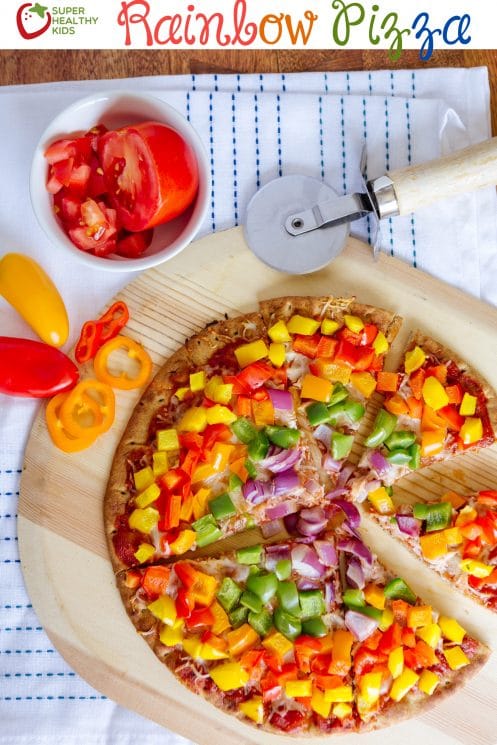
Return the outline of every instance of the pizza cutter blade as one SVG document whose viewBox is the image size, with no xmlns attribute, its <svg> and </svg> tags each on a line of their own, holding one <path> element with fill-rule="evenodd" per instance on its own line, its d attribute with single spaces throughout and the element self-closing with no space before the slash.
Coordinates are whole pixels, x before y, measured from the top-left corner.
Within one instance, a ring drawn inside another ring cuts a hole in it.
<svg viewBox="0 0 497 745">
<path fill-rule="evenodd" d="M 261 188 L 249 202 L 244 228 L 247 243 L 256 256 L 272 268 L 291 274 L 305 274 L 319 270 L 339 255 L 345 246 L 349 231 L 349 223 L 371 214 L 376 226 L 381 219 L 397 215 L 407 215 L 434 202 L 488 186 L 497 184 L 497 137 L 431 162 L 394 171 L 366 183 L 363 192 L 340 196 L 328 185 L 316 179 L 301 175 L 285 176 L 270 182 Z"/>
</svg>

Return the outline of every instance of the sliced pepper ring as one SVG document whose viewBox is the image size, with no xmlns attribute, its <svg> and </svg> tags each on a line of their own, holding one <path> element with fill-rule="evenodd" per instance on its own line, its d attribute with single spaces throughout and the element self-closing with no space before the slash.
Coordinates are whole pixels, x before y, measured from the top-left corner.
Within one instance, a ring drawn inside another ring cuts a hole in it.
<svg viewBox="0 0 497 745">
<path fill-rule="evenodd" d="M 91 430 L 97 436 L 109 430 L 115 418 L 115 397 L 112 388 L 107 384 L 95 379 L 84 379 L 69 394 L 61 405 L 59 417 L 66 432 L 76 438 L 85 437 Z M 89 425 L 81 423 L 81 415 L 88 412 L 92 415 L 92 420 Z M 101 400 L 97 400 L 91 393 L 92 391 L 97 393 Z"/>
<path fill-rule="evenodd" d="M 143 347 L 133 340 L 129 338 L 119 335 L 107 342 L 97 353 L 94 360 L 94 368 L 97 378 L 101 381 L 115 388 L 129 390 L 143 386 L 149 379 L 152 369 L 152 361 L 150 357 Z M 135 377 L 131 377 L 123 370 L 118 375 L 114 375 L 109 371 L 108 364 L 109 358 L 111 354 L 120 349 L 127 350 L 127 356 L 131 359 L 135 360 L 140 363 L 140 369 L 138 373 Z"/>
<path fill-rule="evenodd" d="M 85 449 L 91 445 L 96 440 L 98 433 L 94 429 L 88 429 L 82 437 L 73 437 L 66 431 L 60 418 L 60 409 L 65 402 L 69 394 L 65 393 L 60 393 L 53 397 L 48 403 L 46 409 L 46 417 L 47 427 L 53 443 L 63 451 L 67 453 L 77 452 Z"/>
</svg>

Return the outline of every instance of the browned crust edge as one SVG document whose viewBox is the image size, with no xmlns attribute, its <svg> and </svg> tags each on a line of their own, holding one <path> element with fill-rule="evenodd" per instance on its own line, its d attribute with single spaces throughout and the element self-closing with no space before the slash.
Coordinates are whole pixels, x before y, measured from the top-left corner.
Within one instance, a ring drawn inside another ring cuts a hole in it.
<svg viewBox="0 0 497 745">
<path fill-rule="evenodd" d="M 194 367 L 205 365 L 213 354 L 227 345 L 240 339 L 247 342 L 263 337 L 267 337 L 266 327 L 260 313 L 254 312 L 210 324 L 201 331 L 190 338 L 185 343 L 185 349 Z"/>
</svg>

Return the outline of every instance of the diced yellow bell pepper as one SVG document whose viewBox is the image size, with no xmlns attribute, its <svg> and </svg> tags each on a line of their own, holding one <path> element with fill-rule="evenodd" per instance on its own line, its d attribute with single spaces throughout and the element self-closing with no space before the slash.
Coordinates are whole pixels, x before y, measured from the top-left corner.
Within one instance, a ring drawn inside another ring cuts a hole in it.
<svg viewBox="0 0 497 745">
<path fill-rule="evenodd" d="M 382 682 L 382 676 L 381 672 L 370 672 L 362 675 L 359 680 L 359 686 L 361 695 L 366 704 L 370 707 L 374 705 L 379 699 Z"/>
<path fill-rule="evenodd" d="M 406 353 L 405 357 L 404 368 L 406 373 L 409 374 L 415 371 L 420 368 L 424 364 L 426 360 L 426 356 L 423 350 L 418 346 Z"/>
<path fill-rule="evenodd" d="M 241 626 L 228 633 L 226 637 L 230 654 L 233 657 L 238 656 L 252 647 L 259 642 L 259 635 L 247 622 Z"/>
<path fill-rule="evenodd" d="M 218 687 L 223 691 L 234 690 L 245 686 L 249 679 L 249 675 L 241 665 L 239 662 L 227 662 L 217 666 L 210 671 L 210 675 Z"/>
<path fill-rule="evenodd" d="M 348 685 L 343 685 L 331 689 L 327 689 L 324 693 L 325 701 L 335 703 L 345 703 L 350 702 L 354 700 L 354 696 L 352 686 Z"/>
<path fill-rule="evenodd" d="M 395 513 L 395 506 L 385 487 L 380 487 L 368 493 L 368 499 L 379 514 L 384 515 L 390 515 Z"/>
<path fill-rule="evenodd" d="M 319 329 L 321 322 L 308 317 L 304 317 L 298 314 L 291 317 L 287 325 L 288 330 L 291 334 L 308 335 L 313 335 Z"/>
<path fill-rule="evenodd" d="M 418 682 L 418 688 L 424 693 L 428 695 L 432 695 L 440 681 L 439 677 L 433 672 L 427 669 L 424 669 L 421 674 L 420 678 Z"/>
<path fill-rule="evenodd" d="M 135 557 L 138 563 L 144 563 L 153 557 L 155 553 L 155 548 L 153 545 L 146 543 L 140 543 L 138 550 L 134 554 Z"/>
<path fill-rule="evenodd" d="M 169 469 L 169 465 L 168 456 L 166 451 L 157 451 L 153 453 L 153 472 L 155 479 L 162 475 L 166 473 Z"/>
<path fill-rule="evenodd" d="M 207 425 L 207 411 L 212 410 L 201 407 L 190 407 L 183 415 L 178 425 L 178 431 L 183 432 L 181 431 L 200 433 L 204 431 Z"/>
<path fill-rule="evenodd" d="M 393 682 L 390 692 L 390 698 L 397 702 L 403 699 L 407 693 L 411 690 L 418 681 L 420 676 L 415 673 L 414 671 L 409 668 L 405 667 L 400 676 Z"/>
<path fill-rule="evenodd" d="M 194 495 L 193 502 L 193 513 L 196 520 L 208 513 L 208 502 L 211 496 L 211 489 L 203 487 Z"/>
<path fill-rule="evenodd" d="M 262 426 L 273 425 L 275 420 L 275 414 L 274 407 L 271 400 L 258 401 L 252 401 L 252 411 L 254 422 L 257 426 Z"/>
<path fill-rule="evenodd" d="M 441 638 L 441 630 L 440 626 L 436 623 L 432 623 L 428 625 L 421 628 L 416 631 L 416 635 L 424 641 L 431 647 L 435 650 L 438 645 Z"/>
<path fill-rule="evenodd" d="M 213 447 L 211 452 L 210 463 L 214 470 L 219 473 L 224 471 L 227 467 L 235 447 L 233 444 L 222 442 L 216 442 Z"/>
<path fill-rule="evenodd" d="M 302 384 L 301 397 L 304 399 L 311 399 L 317 401 L 325 402 L 329 401 L 333 387 L 331 381 L 311 374 L 306 374 L 303 379 Z"/>
<path fill-rule="evenodd" d="M 193 637 L 188 637 L 183 640 L 183 647 L 186 652 L 194 659 L 200 659 L 201 655 L 202 644 L 201 640 L 199 636 L 191 636 Z"/>
<path fill-rule="evenodd" d="M 153 471 L 151 467 L 147 466 L 134 473 L 134 484 L 137 491 L 141 492 L 149 486 L 154 483 L 155 480 Z"/>
<path fill-rule="evenodd" d="M 407 626 L 413 629 L 415 629 L 430 625 L 432 622 L 432 607 L 428 605 L 410 606 L 407 612 Z"/>
<path fill-rule="evenodd" d="M 332 703 L 325 700 L 325 696 L 324 692 L 316 688 L 315 688 L 312 694 L 311 702 L 310 703 L 312 710 L 324 718 L 328 718 L 331 710 Z"/>
<path fill-rule="evenodd" d="M 184 619 L 176 619 L 176 621 L 171 625 L 164 624 L 161 628 L 159 636 L 161 643 L 168 647 L 172 647 L 183 642 Z"/>
<path fill-rule="evenodd" d="M 480 561 L 472 559 L 463 559 L 460 563 L 460 567 L 462 571 L 478 578 L 484 578 L 489 576 L 495 568 L 494 566 L 486 564 Z"/>
<path fill-rule="evenodd" d="M 427 534 L 420 536 L 420 546 L 424 558 L 432 561 L 446 555 L 448 551 L 447 539 L 443 531 L 438 532 L 428 533 Z"/>
<path fill-rule="evenodd" d="M 235 355 L 239 365 L 243 368 L 255 362 L 265 358 L 268 354 L 268 348 L 265 342 L 261 339 L 239 346 L 235 350 Z"/>
<path fill-rule="evenodd" d="M 214 601 L 210 607 L 210 610 L 214 618 L 214 623 L 211 628 L 212 633 L 216 635 L 221 635 L 225 631 L 231 628 L 231 625 L 227 614 L 222 607 L 217 601 Z"/>
<path fill-rule="evenodd" d="M 161 493 L 160 487 L 154 482 L 149 486 L 135 498 L 135 502 L 138 507 L 143 508 L 148 506 L 157 500 Z"/>
<path fill-rule="evenodd" d="M 369 583 L 364 589 L 364 595 L 366 602 L 379 610 L 383 610 L 385 607 L 386 598 L 383 589 L 374 583 Z"/>
<path fill-rule="evenodd" d="M 357 316 L 345 314 L 344 317 L 344 322 L 347 328 L 354 333 L 360 333 L 364 328 L 364 324 L 361 318 Z"/>
<path fill-rule="evenodd" d="M 387 353 L 389 349 L 389 345 L 388 341 L 383 333 L 384 332 L 379 331 L 373 342 L 373 348 L 377 355 L 382 355 Z"/>
<path fill-rule="evenodd" d="M 467 505 L 460 510 L 455 522 L 456 527 L 462 527 L 470 523 L 474 522 L 478 515 L 477 511 L 469 505 Z"/>
<path fill-rule="evenodd" d="M 476 397 L 465 392 L 459 408 L 459 414 L 462 416 L 472 416 L 475 414 L 477 402 L 477 398 Z"/>
<path fill-rule="evenodd" d="M 175 429 L 168 429 L 164 430 L 159 430 L 157 433 L 157 450 L 169 452 L 174 451 L 179 449 L 179 443 L 178 434 Z"/>
<path fill-rule="evenodd" d="M 312 694 L 312 683 L 311 679 L 306 679 L 304 680 L 290 680 L 286 682 L 285 687 L 285 693 L 289 698 L 304 697 L 310 697 Z"/>
<path fill-rule="evenodd" d="M 369 398 L 376 389 L 376 382 L 373 376 L 368 372 L 351 372 L 350 381 L 355 388 L 366 398 Z"/>
<path fill-rule="evenodd" d="M 327 362 L 323 360 L 318 360 L 318 364 L 320 377 L 324 378 L 335 383 L 339 382 L 345 385 L 350 381 L 352 371 L 351 367 L 345 364 L 331 362 Z"/>
<path fill-rule="evenodd" d="M 237 419 L 237 416 L 227 406 L 216 404 L 213 406 L 206 409 L 206 420 L 209 425 L 221 423 L 229 425 Z"/>
<path fill-rule="evenodd" d="M 276 367 L 280 367 L 284 364 L 286 357 L 286 351 L 284 343 L 278 343 L 274 342 L 270 344 L 268 357 L 270 362 Z"/>
<path fill-rule="evenodd" d="M 180 531 L 176 540 L 169 544 L 169 547 L 173 555 L 180 555 L 191 549 L 194 544 L 196 539 L 196 532 L 185 528 L 185 530 Z"/>
<path fill-rule="evenodd" d="M 395 679 L 399 677 L 403 671 L 404 667 L 404 656 L 403 647 L 400 646 L 394 649 L 389 653 L 388 662 L 388 668 L 393 678 Z"/>
<path fill-rule="evenodd" d="M 176 390 L 176 391 L 174 395 L 178 398 L 179 401 L 183 401 L 188 393 L 190 392 L 190 388 L 188 387 L 181 387 Z"/>
<path fill-rule="evenodd" d="M 226 651 L 224 651 L 215 646 L 212 645 L 205 641 L 202 645 L 200 652 L 200 657 L 204 660 L 211 660 L 227 659 L 229 656 Z"/>
<path fill-rule="evenodd" d="M 201 371 L 189 374 L 189 378 L 190 388 L 193 393 L 198 392 L 204 390 L 206 383 L 206 376 L 205 371 Z"/>
<path fill-rule="evenodd" d="M 215 375 L 209 379 L 206 383 L 204 390 L 205 396 L 211 400 L 211 401 L 215 401 L 216 392 L 219 387 L 223 385 L 223 378 L 219 375 Z M 228 402 L 223 402 L 219 401 L 219 403 L 226 403 Z"/>
<path fill-rule="evenodd" d="M 450 547 L 454 547 L 460 545 L 463 539 L 460 530 L 460 528 L 456 526 L 457 527 L 447 528 L 443 531 L 447 541 L 447 545 Z"/>
<path fill-rule="evenodd" d="M 157 618 L 165 624 L 172 627 L 177 617 L 176 607 L 174 600 L 168 595 L 162 595 L 147 606 L 148 610 Z"/>
<path fill-rule="evenodd" d="M 252 698 L 239 704 L 239 711 L 257 724 L 262 724 L 264 719 L 264 711 L 263 700 L 261 696 L 255 696 Z"/>
<path fill-rule="evenodd" d="M 196 570 L 195 575 L 195 580 L 189 591 L 191 596 L 196 603 L 203 606 L 210 607 L 214 600 L 219 584 L 218 580 L 214 576 Z"/>
<path fill-rule="evenodd" d="M 340 326 L 338 322 L 331 319 L 324 319 L 321 323 L 321 333 L 324 335 L 331 336 L 337 331 Z"/>
<path fill-rule="evenodd" d="M 385 608 L 383 611 L 382 616 L 379 623 L 379 627 L 381 631 L 385 631 L 393 624 L 394 620 L 394 616 L 393 612 L 391 608 Z"/>
<path fill-rule="evenodd" d="M 428 376 L 425 381 L 422 388 L 422 395 L 425 402 L 431 408 L 436 411 L 448 405 L 449 399 L 444 387 L 437 378 L 433 376 Z"/>
<path fill-rule="evenodd" d="M 470 664 L 470 661 L 460 646 L 453 647 L 444 648 L 443 652 L 449 666 L 453 670 L 457 670 Z"/>
<path fill-rule="evenodd" d="M 281 660 L 288 653 L 293 650 L 294 646 L 292 642 L 282 635 L 280 632 L 274 631 L 262 641 L 262 646 L 274 654 Z"/>
<path fill-rule="evenodd" d="M 159 511 L 152 507 L 148 507 L 144 509 L 136 509 L 129 515 L 128 523 L 131 528 L 148 535 L 156 526 L 159 520 Z"/>
<path fill-rule="evenodd" d="M 340 719 L 344 719 L 352 714 L 352 706 L 347 703 L 338 703 L 333 706 L 333 715 Z"/>
<path fill-rule="evenodd" d="M 483 430 L 481 418 L 467 417 L 460 430 L 459 435 L 464 445 L 470 445 L 475 443 L 482 439 L 483 435 Z"/>
<path fill-rule="evenodd" d="M 268 333 L 271 340 L 276 343 L 285 343 L 291 341 L 290 334 L 286 325 L 282 320 L 281 320 L 269 328 Z"/>
<path fill-rule="evenodd" d="M 443 634 L 449 640 L 458 644 L 462 642 L 466 634 L 466 631 L 455 619 L 444 616 L 440 616 L 438 623 Z"/>
<path fill-rule="evenodd" d="M 216 472 L 211 463 L 202 463 L 196 467 L 192 475 L 192 484 L 196 484 L 205 480 L 216 474 Z"/>
</svg>

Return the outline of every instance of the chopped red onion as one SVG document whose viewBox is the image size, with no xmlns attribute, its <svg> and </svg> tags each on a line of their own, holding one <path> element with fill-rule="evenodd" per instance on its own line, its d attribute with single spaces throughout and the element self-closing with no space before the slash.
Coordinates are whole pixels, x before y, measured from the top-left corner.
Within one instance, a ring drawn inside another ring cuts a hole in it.
<svg viewBox="0 0 497 745">
<path fill-rule="evenodd" d="M 307 522 L 312 523 L 320 523 L 326 520 L 326 516 L 324 510 L 318 507 L 312 508 L 306 508 L 302 509 L 300 513 L 300 517 Z"/>
<path fill-rule="evenodd" d="M 323 531 L 327 524 L 327 520 L 325 519 L 320 523 L 311 523 L 299 518 L 297 525 L 297 530 L 304 536 L 313 538 Z"/>
<path fill-rule="evenodd" d="M 326 471 L 334 473 L 338 473 L 341 469 L 342 464 L 338 461 L 333 459 L 328 453 L 323 460 L 323 467 Z"/>
<path fill-rule="evenodd" d="M 301 591 L 317 589 L 321 589 L 321 583 L 319 580 L 315 580 L 306 578 L 299 578 L 296 583 L 298 590 Z"/>
<path fill-rule="evenodd" d="M 345 625 L 360 642 L 364 641 L 375 631 L 378 626 L 378 622 L 368 616 L 359 613 L 351 610 L 348 610 L 345 614 Z"/>
<path fill-rule="evenodd" d="M 373 450 L 369 455 L 370 464 L 375 470 L 379 474 L 384 473 L 389 467 L 389 463 L 379 450 Z"/>
<path fill-rule="evenodd" d="M 338 477 L 336 486 L 339 488 L 344 487 L 353 473 L 356 468 L 354 464 L 349 463 L 345 463 L 342 468 Z"/>
<path fill-rule="evenodd" d="M 352 554 L 360 559 L 363 559 L 370 567 L 373 561 L 373 556 L 367 547 L 358 538 L 350 537 L 351 538 L 341 539 L 337 545 L 337 549 Z"/>
<path fill-rule="evenodd" d="M 293 548 L 291 552 L 292 566 L 295 571 L 304 577 L 312 579 L 319 579 L 325 574 L 325 567 L 321 564 L 315 551 L 310 546 L 299 544 Z"/>
<path fill-rule="evenodd" d="M 321 490 L 321 486 L 320 485 L 316 480 L 312 479 L 307 479 L 304 484 L 304 488 L 309 494 L 313 495 L 317 493 Z"/>
<path fill-rule="evenodd" d="M 265 566 L 267 570 L 272 571 L 280 560 L 290 560 L 291 558 L 290 548 L 288 544 L 277 544 L 273 545 L 265 545 Z"/>
<path fill-rule="evenodd" d="M 366 482 L 365 487 L 367 494 L 381 487 L 382 483 L 379 479 L 374 479 Z"/>
<path fill-rule="evenodd" d="M 257 480 L 249 480 L 242 486 L 242 492 L 245 499 L 252 504 L 257 505 L 267 500 L 273 493 L 272 482 L 264 482 Z"/>
<path fill-rule="evenodd" d="M 365 585 L 365 581 L 364 572 L 361 563 L 358 558 L 354 557 L 349 561 L 347 568 L 346 575 L 349 584 L 354 588 L 359 589 L 363 589 Z"/>
<path fill-rule="evenodd" d="M 356 506 L 349 502 L 345 500 L 339 499 L 334 499 L 333 504 L 339 507 L 345 514 L 348 522 L 351 527 L 355 529 L 359 527 L 361 520 L 360 514 Z"/>
<path fill-rule="evenodd" d="M 260 529 L 262 534 L 264 538 L 269 538 L 281 532 L 285 528 L 281 519 L 274 519 L 270 521 L 261 524 Z"/>
<path fill-rule="evenodd" d="M 416 518 L 412 516 L 406 515 L 397 515 L 396 518 L 398 527 L 401 532 L 410 536 L 416 537 L 420 535 L 422 522 Z"/>
<path fill-rule="evenodd" d="M 313 544 L 315 549 L 322 564 L 328 567 L 332 567 L 337 565 L 337 556 L 335 548 L 331 541 L 317 540 Z"/>
<path fill-rule="evenodd" d="M 335 591 L 334 587 L 333 580 L 326 580 L 324 587 L 325 601 L 326 609 L 329 610 L 335 601 Z"/>
<path fill-rule="evenodd" d="M 287 515 L 284 519 L 284 523 L 286 529 L 289 534 L 294 534 L 296 531 L 297 523 L 299 517 L 298 512 Z"/>
<path fill-rule="evenodd" d="M 331 500 L 333 500 L 339 497 L 344 496 L 348 493 L 348 489 L 344 488 L 340 488 L 332 490 L 325 495 L 325 497 Z"/>
<path fill-rule="evenodd" d="M 268 388 L 267 387 L 267 391 L 272 402 L 274 408 L 281 410 L 293 410 L 293 401 L 291 393 L 287 391 Z"/>
<path fill-rule="evenodd" d="M 283 518 L 294 513 L 298 510 L 298 504 L 294 501 L 285 501 L 287 502 L 282 502 L 273 507 L 268 507 L 266 510 L 266 517 L 270 520 L 274 520 L 278 519 Z"/>
<path fill-rule="evenodd" d="M 270 455 L 259 462 L 259 467 L 266 468 L 273 473 L 278 473 L 286 471 L 292 466 L 298 463 L 302 454 L 299 448 L 293 448 L 285 450 L 274 448 L 270 453 Z"/>
<path fill-rule="evenodd" d="M 314 439 L 319 441 L 323 443 L 328 451 L 330 449 L 331 439 L 333 431 L 330 427 L 324 424 L 320 424 L 313 431 L 313 435 Z M 336 470 L 340 470 L 340 467 Z"/>
<path fill-rule="evenodd" d="M 294 470 L 287 470 L 277 474 L 273 483 L 274 495 L 279 496 L 290 493 L 298 487 L 300 486 L 300 481 L 298 475 Z"/>
</svg>

